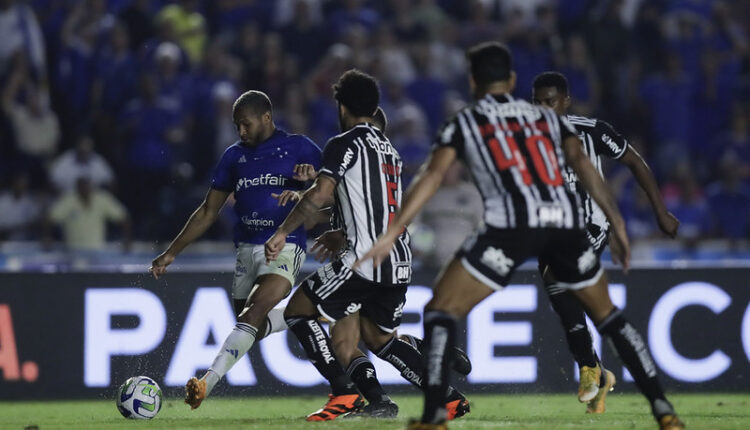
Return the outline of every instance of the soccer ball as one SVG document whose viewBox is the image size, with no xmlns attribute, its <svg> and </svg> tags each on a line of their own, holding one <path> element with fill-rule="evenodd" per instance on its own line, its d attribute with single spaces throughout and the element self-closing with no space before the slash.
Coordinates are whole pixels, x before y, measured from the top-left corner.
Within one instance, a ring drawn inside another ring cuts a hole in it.
<svg viewBox="0 0 750 430">
<path fill-rule="evenodd" d="M 117 408 L 124 417 L 131 419 L 151 419 L 156 416 L 161 407 L 162 401 L 162 392 L 158 384 L 151 378 L 144 376 L 137 376 L 130 378 L 122 384 L 118 391 L 117 400 Z"/>
</svg>

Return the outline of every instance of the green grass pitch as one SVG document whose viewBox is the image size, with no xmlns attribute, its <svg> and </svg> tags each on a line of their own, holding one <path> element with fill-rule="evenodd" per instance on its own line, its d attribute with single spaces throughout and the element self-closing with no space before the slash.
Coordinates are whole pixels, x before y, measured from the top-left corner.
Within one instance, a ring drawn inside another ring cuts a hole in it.
<svg viewBox="0 0 750 430">
<path fill-rule="evenodd" d="M 402 409 L 397 420 L 342 419 L 325 423 L 308 423 L 303 420 L 304 415 L 320 407 L 326 399 L 322 397 L 302 397 L 228 398 L 215 398 L 207 400 L 198 410 L 192 411 L 179 399 L 166 399 L 159 415 L 151 421 L 135 421 L 122 418 L 116 409 L 114 400 L 14 402 L 0 402 L 0 429 L 23 429 L 30 426 L 37 426 L 39 430 L 56 429 L 285 429 L 365 430 L 402 429 L 408 417 L 416 417 L 421 407 L 421 396 L 393 396 Z M 656 424 L 648 412 L 647 403 L 640 395 L 613 393 L 608 398 L 606 414 L 596 416 L 583 414 L 585 407 L 572 395 L 469 395 L 472 405 L 472 413 L 450 424 L 450 429 L 657 429 Z M 670 397 L 690 429 L 750 429 L 750 393 L 737 394 L 683 394 Z"/>
</svg>

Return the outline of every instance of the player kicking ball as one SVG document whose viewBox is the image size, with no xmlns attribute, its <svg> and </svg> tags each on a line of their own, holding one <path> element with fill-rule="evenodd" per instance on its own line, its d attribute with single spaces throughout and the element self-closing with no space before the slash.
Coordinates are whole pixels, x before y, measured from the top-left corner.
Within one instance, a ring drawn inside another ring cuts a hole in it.
<svg viewBox="0 0 750 430">
<path fill-rule="evenodd" d="M 567 118 L 577 131 L 583 149 L 602 177 L 602 156 L 616 160 L 627 166 L 648 197 L 660 230 L 673 239 L 676 235 L 680 223 L 666 208 L 655 179 L 648 166 L 638 152 L 609 124 L 600 120 L 566 114 L 571 102 L 567 78 L 559 72 L 543 72 L 534 79 L 532 91 L 533 104 L 544 106 Z M 606 396 L 616 382 L 614 374 L 603 368 L 594 348 L 592 338 L 587 326 L 584 311 L 574 296 L 567 290 L 558 285 L 551 271 L 549 261 L 540 260 L 540 270 L 545 288 L 553 308 L 559 316 L 565 330 L 567 343 L 580 369 L 579 400 L 587 403 L 587 413 L 604 413 Z M 591 197 L 573 170 L 569 166 L 563 173 L 569 189 L 578 195 L 583 204 L 587 236 L 593 247 L 596 257 L 600 258 L 608 242 L 610 225 L 604 212 Z"/>
<path fill-rule="evenodd" d="M 516 83 L 510 51 L 501 43 L 489 42 L 474 47 L 467 52 L 470 68 L 470 85 L 475 101 L 446 122 L 438 133 L 432 153 L 415 179 L 388 229 L 353 268 L 366 264 L 376 267 L 388 259 L 401 227 L 411 221 L 439 187 L 444 174 L 458 156 L 465 162 L 484 198 L 484 221 L 438 277 L 432 298 L 425 307 L 424 315 L 426 360 L 424 409 L 421 419 L 409 423 L 408 430 L 446 430 L 445 394 L 449 383 L 447 352 L 455 342 L 457 321 L 493 292 L 501 290 L 509 283 L 516 268 L 529 258 L 536 257 L 547 265 L 557 284 L 576 297 L 603 335 L 609 339 L 651 406 L 652 413 L 662 430 L 683 429 L 684 425 L 667 399 L 658 379 L 656 366 L 641 335 L 612 303 L 606 277 L 585 230 L 584 212 L 580 200 L 564 185 L 563 172 L 568 164 L 607 217 L 611 225 L 611 247 L 613 256 L 627 271 L 630 251 L 624 221 L 601 177 L 583 150 L 576 131 L 568 121 L 550 109 L 515 100 L 510 94 Z"/>
<path fill-rule="evenodd" d="M 158 279 L 184 248 L 198 238 L 213 224 L 229 195 L 233 193 L 238 221 L 234 228 L 234 241 L 237 251 L 237 260 L 232 290 L 233 303 L 237 316 L 237 324 L 226 339 L 208 372 L 201 378 L 192 378 L 187 382 L 185 402 L 194 409 L 198 407 L 218 382 L 228 371 L 257 341 L 273 332 L 286 329 L 282 310 L 272 310 L 289 293 L 305 257 L 306 235 L 304 227 L 300 226 L 290 233 L 288 243 L 280 250 L 276 261 L 266 262 L 262 245 L 291 210 L 278 205 L 272 194 L 280 194 L 287 189 L 304 189 L 306 184 L 296 170 L 297 165 L 320 166 L 320 149 L 306 136 L 289 134 L 274 126 L 271 102 L 264 92 L 248 91 L 236 100 L 233 107 L 233 118 L 241 139 L 226 150 L 214 171 L 211 185 L 204 201 L 191 216 L 182 230 L 164 252 L 153 260 L 150 272 Z"/>
</svg>

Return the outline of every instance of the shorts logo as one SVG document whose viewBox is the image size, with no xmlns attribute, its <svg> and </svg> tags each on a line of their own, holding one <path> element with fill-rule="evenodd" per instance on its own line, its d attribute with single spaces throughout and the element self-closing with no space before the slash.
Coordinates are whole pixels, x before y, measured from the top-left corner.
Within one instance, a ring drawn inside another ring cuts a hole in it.
<svg viewBox="0 0 750 430">
<path fill-rule="evenodd" d="M 578 265 L 578 269 L 580 274 L 586 273 L 594 267 L 596 263 L 596 256 L 592 247 L 589 247 L 578 259 L 577 263 Z"/>
<path fill-rule="evenodd" d="M 278 268 L 284 271 L 288 271 L 288 268 L 286 264 L 282 265 L 279 265 Z"/>
<path fill-rule="evenodd" d="M 393 319 L 394 321 L 399 319 L 403 314 L 403 309 L 405 302 L 401 302 L 395 309 L 393 315 Z"/>
<path fill-rule="evenodd" d="M 506 276 L 515 263 L 512 259 L 508 258 L 504 253 L 502 249 L 498 249 L 493 247 L 488 247 L 482 255 L 481 262 L 495 271 L 502 276 Z"/>
<path fill-rule="evenodd" d="M 351 303 L 346 309 L 345 314 L 348 315 L 354 314 L 360 310 L 362 306 L 360 303 Z"/>
<path fill-rule="evenodd" d="M 402 283 L 409 283 L 411 279 L 411 273 L 412 275 L 411 267 L 408 263 L 404 265 L 396 265 L 396 274 L 397 282 Z"/>
</svg>

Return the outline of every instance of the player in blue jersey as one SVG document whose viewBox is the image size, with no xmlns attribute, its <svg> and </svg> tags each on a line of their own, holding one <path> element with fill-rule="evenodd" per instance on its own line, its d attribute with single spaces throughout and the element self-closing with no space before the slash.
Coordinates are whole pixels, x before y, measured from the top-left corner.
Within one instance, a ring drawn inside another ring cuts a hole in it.
<svg viewBox="0 0 750 430">
<path fill-rule="evenodd" d="M 256 341 L 273 332 L 286 329 L 282 310 L 272 310 L 289 293 L 305 257 L 306 234 L 302 225 L 288 236 L 287 242 L 278 259 L 267 264 L 264 255 L 264 245 L 293 207 L 279 205 L 275 197 L 289 189 L 300 190 L 305 188 L 304 175 L 298 175 L 299 165 L 312 165 L 317 171 L 321 163 L 321 150 L 307 137 L 288 133 L 277 128 L 273 122 L 272 105 L 266 94 L 258 91 L 247 91 L 236 100 L 233 107 L 233 118 L 241 139 L 225 151 L 214 172 L 211 185 L 204 201 L 191 216 L 180 233 L 163 253 L 153 260 L 150 271 L 156 279 L 166 272 L 168 266 L 185 247 L 203 234 L 217 218 L 221 208 L 232 192 L 236 201 L 234 208 L 239 220 L 234 229 L 234 241 L 238 252 L 232 294 L 238 322 L 227 338 L 210 368 L 202 378 L 191 378 L 186 385 L 186 402 L 195 410 L 216 384 Z"/>
</svg>

